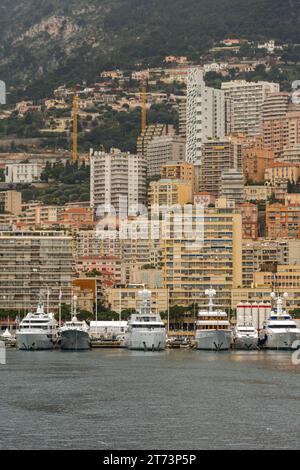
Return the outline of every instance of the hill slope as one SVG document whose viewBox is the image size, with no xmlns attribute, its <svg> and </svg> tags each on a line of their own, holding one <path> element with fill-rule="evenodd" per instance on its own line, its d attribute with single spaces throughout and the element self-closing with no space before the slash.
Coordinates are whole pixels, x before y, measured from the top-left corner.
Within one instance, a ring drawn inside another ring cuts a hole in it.
<svg viewBox="0 0 300 470">
<path fill-rule="evenodd" d="M 208 0 L 90 0 L 88 2 L 81 0 L 22 0 L 2 0 L 0 8 L 0 77 L 10 84 L 34 83 L 37 93 L 43 91 L 43 80 L 46 75 L 49 88 L 55 83 L 70 79 L 92 78 L 103 68 L 117 65 L 125 67 L 140 61 L 152 63 L 167 54 L 173 53 L 194 56 L 202 52 L 214 40 L 230 36 L 245 37 L 255 39 L 272 38 L 300 43 L 300 0 Z"/>
</svg>

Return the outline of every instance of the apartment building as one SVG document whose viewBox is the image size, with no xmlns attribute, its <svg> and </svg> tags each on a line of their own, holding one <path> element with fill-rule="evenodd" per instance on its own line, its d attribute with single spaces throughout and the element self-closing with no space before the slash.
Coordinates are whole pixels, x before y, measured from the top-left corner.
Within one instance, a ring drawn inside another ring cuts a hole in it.
<svg viewBox="0 0 300 470">
<path fill-rule="evenodd" d="M 275 273 L 268 271 L 255 272 L 253 278 L 254 288 L 260 288 L 265 286 L 269 286 L 271 290 L 275 290 L 283 293 L 287 289 L 300 289 L 300 265 L 282 265 L 278 264 Z"/>
<path fill-rule="evenodd" d="M 263 103 L 262 108 L 262 119 L 263 121 L 272 119 L 276 119 L 284 117 L 288 111 L 288 108 L 290 100 L 290 94 L 286 92 L 279 92 L 277 93 L 269 93 L 266 97 Z"/>
<path fill-rule="evenodd" d="M 230 169 L 222 172 L 220 189 L 220 193 L 221 197 L 225 197 L 226 199 L 234 201 L 236 205 L 241 204 L 244 200 L 244 176 L 243 171 L 234 169 Z"/>
<path fill-rule="evenodd" d="M 277 119 L 270 119 L 262 121 L 262 136 L 264 148 L 271 150 L 274 150 L 276 157 L 280 157 L 285 148 L 292 148 L 300 143 L 300 112 L 296 110 L 297 111 L 288 111 L 286 115 Z"/>
<path fill-rule="evenodd" d="M 94 308 L 96 300 L 97 287 L 98 279 L 92 278 L 80 278 L 73 281 L 73 292 L 77 299 L 77 305 L 78 309 L 94 313 Z"/>
<path fill-rule="evenodd" d="M 242 165 L 242 152 L 243 142 L 238 139 L 228 137 L 228 138 L 220 140 L 210 140 L 204 143 L 202 147 L 202 158 L 200 168 L 200 180 L 199 182 L 200 190 L 208 193 L 216 197 L 220 196 L 221 190 L 221 180 L 223 172 L 234 168 L 241 169 Z"/>
<path fill-rule="evenodd" d="M 62 289 L 64 303 L 71 303 L 71 286 L 74 273 L 73 248 L 73 238 L 61 232 L 0 232 L 0 258 L 1 262 L 0 283 L 0 309 L 17 310 L 24 313 L 36 307 L 37 302 L 40 294 L 46 294 L 50 289 L 50 306 L 52 311 L 58 311 L 59 293 Z"/>
<path fill-rule="evenodd" d="M 283 162 L 275 162 L 266 168 L 265 173 L 265 180 L 271 182 L 272 185 L 274 185 L 278 182 L 284 181 L 288 182 L 297 183 L 300 177 L 300 164 L 296 164 Z"/>
<path fill-rule="evenodd" d="M 242 158 L 244 175 L 246 181 L 250 181 L 254 183 L 259 183 L 264 181 L 265 171 L 267 167 L 274 163 L 275 154 L 274 150 L 266 149 L 264 148 L 262 142 L 258 139 L 256 139 L 243 148 L 243 153 Z"/>
<path fill-rule="evenodd" d="M 225 94 L 223 91 L 207 87 L 204 81 L 204 74 L 202 69 L 198 68 L 191 68 L 188 73 L 187 84 L 186 123 L 187 146 L 186 153 L 186 160 L 193 163 L 201 161 L 202 151 L 202 144 L 209 139 L 224 138 L 226 131 L 226 125 Z"/>
<path fill-rule="evenodd" d="M 1 191 L 0 194 L 0 213 L 9 213 L 18 216 L 22 211 L 22 193 L 17 191 L 11 190 L 9 191 Z"/>
<path fill-rule="evenodd" d="M 186 140 L 187 130 L 187 100 L 186 96 L 182 96 L 184 97 L 177 97 L 178 103 L 179 124 L 179 129 L 178 131 L 180 136 Z"/>
<path fill-rule="evenodd" d="M 148 196 L 150 206 L 154 205 L 158 205 L 161 207 L 170 207 L 176 205 L 184 206 L 186 204 L 193 204 L 193 187 L 190 181 L 167 179 L 163 179 L 156 182 L 151 182 L 150 184 Z"/>
<path fill-rule="evenodd" d="M 195 169 L 193 164 L 179 161 L 180 162 L 173 161 L 162 166 L 160 174 L 161 179 L 174 179 L 187 181 L 191 182 L 193 190 L 195 186 Z"/>
<path fill-rule="evenodd" d="M 292 147 L 288 147 L 283 150 L 280 156 L 277 160 L 280 161 L 291 163 L 300 164 L 300 144 L 297 144 Z"/>
<path fill-rule="evenodd" d="M 262 201 L 267 201 L 270 196 L 271 198 L 271 196 L 273 192 L 273 187 L 270 185 L 252 185 L 250 186 L 245 186 L 244 189 L 244 197 L 246 202 L 257 201 L 257 202 Z"/>
<path fill-rule="evenodd" d="M 258 238 L 258 207 L 256 204 L 248 203 L 243 203 L 239 205 L 239 210 L 242 216 L 242 219 L 243 239 L 254 239 L 254 240 Z"/>
<path fill-rule="evenodd" d="M 262 81 L 256 82 L 248 82 L 244 80 L 234 80 L 236 81 L 223 82 L 221 88 L 225 93 L 227 98 L 231 103 L 230 130 L 232 134 L 241 133 L 251 137 L 259 134 L 262 120 L 262 106 L 268 94 L 271 93 L 279 92 L 279 84 Z"/>
<path fill-rule="evenodd" d="M 22 208 L 22 212 L 19 216 L 18 221 L 18 226 L 24 228 L 48 228 L 52 225 L 57 225 L 60 212 L 64 211 L 63 207 L 55 206 L 42 205 L 37 202 L 32 202 L 27 204 L 23 204 Z"/>
<path fill-rule="evenodd" d="M 129 285 L 128 287 L 108 289 L 107 294 L 108 303 L 111 310 L 120 313 L 125 310 L 132 309 L 136 311 L 140 309 L 141 303 L 141 299 L 140 292 L 145 287 L 142 285 Z M 152 311 L 157 313 L 166 312 L 168 308 L 168 293 L 167 289 L 162 288 L 158 288 L 151 291 L 151 301 Z"/>
<path fill-rule="evenodd" d="M 182 137 L 174 135 L 173 136 L 164 136 L 152 139 L 148 144 L 147 157 L 147 176 L 152 177 L 160 174 L 161 167 L 169 162 L 174 161 L 185 161 L 186 149 L 186 141 Z"/>
<path fill-rule="evenodd" d="M 165 288 L 169 290 L 170 306 L 178 305 L 185 306 L 197 304 L 203 307 L 207 305 L 207 300 L 205 296 L 205 289 L 212 287 L 217 290 L 217 298 L 216 302 L 220 308 L 228 308 L 231 304 L 231 288 L 242 285 L 242 222 L 240 214 L 211 208 L 205 209 L 204 214 L 194 206 L 190 221 L 190 229 L 179 237 L 178 223 L 174 217 L 165 222 L 165 228 L 161 242 L 162 248 L 163 284 Z M 190 322 L 194 322 L 191 317 Z"/>
<path fill-rule="evenodd" d="M 289 246 L 289 240 L 272 240 L 264 239 L 252 240 L 248 239 L 243 241 L 242 250 L 242 287 L 249 287 L 253 286 L 254 278 L 254 273 L 265 270 L 276 269 L 277 264 L 287 264 L 295 260 L 295 249 Z"/>
<path fill-rule="evenodd" d="M 83 256 L 76 259 L 76 272 L 80 274 L 85 273 L 96 271 L 98 276 L 101 277 L 103 287 L 111 287 L 122 282 L 121 275 L 121 259 L 114 256 Z"/>
<path fill-rule="evenodd" d="M 270 302 L 270 286 L 264 286 L 260 287 L 241 288 L 232 289 L 231 308 L 236 308 L 237 305 L 241 303 L 265 303 Z M 288 293 L 288 299 L 286 303 L 286 308 L 288 312 L 299 308 L 300 300 L 300 288 L 288 288 L 284 290 Z"/>
<path fill-rule="evenodd" d="M 91 156 L 91 197 L 90 199 L 92 208 L 102 207 L 101 212 L 111 212 L 113 207 L 116 214 L 127 216 L 127 214 L 134 215 L 139 211 L 139 204 L 145 205 L 146 201 L 146 161 L 144 157 L 140 155 L 135 155 L 128 153 L 124 153 L 117 149 L 112 149 L 110 153 L 100 152 L 94 152 Z"/>
<path fill-rule="evenodd" d="M 76 232 L 75 238 L 76 248 L 76 257 L 84 257 L 109 256 L 109 255 L 117 257 L 121 259 L 121 251 L 122 253 L 121 240 L 117 237 L 113 237 L 111 238 L 108 236 L 103 237 L 98 234 L 96 230 L 81 230 Z"/>
<path fill-rule="evenodd" d="M 58 217 L 58 223 L 62 225 L 70 227 L 81 228 L 91 226 L 93 226 L 94 222 L 94 212 L 93 208 L 75 207 L 71 207 L 63 209 L 60 213 Z"/>
<path fill-rule="evenodd" d="M 137 154 L 143 156 L 147 161 L 148 147 L 150 142 L 154 139 L 164 136 L 171 136 L 175 135 L 175 131 L 174 126 L 165 124 L 155 123 L 157 124 L 149 124 L 145 129 L 139 136 L 137 140 Z"/>
<path fill-rule="evenodd" d="M 267 236 L 271 239 L 285 238 L 294 239 L 300 239 L 300 208 L 299 204 L 294 204 L 286 205 L 277 203 L 267 205 L 266 214 Z"/>
<path fill-rule="evenodd" d="M 40 180 L 40 177 L 43 170 L 43 165 L 38 163 L 17 163 L 15 164 L 7 164 L 5 168 L 5 182 L 9 184 L 31 184 Z"/>
<path fill-rule="evenodd" d="M 296 204 L 300 205 L 300 193 L 286 193 L 285 196 L 284 200 L 286 205 L 292 204 Z"/>
</svg>

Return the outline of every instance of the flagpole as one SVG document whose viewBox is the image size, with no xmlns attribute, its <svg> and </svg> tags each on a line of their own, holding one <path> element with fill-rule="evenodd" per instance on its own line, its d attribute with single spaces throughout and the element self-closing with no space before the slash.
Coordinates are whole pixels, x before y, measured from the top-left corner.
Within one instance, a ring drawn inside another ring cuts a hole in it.
<svg viewBox="0 0 300 470">
<path fill-rule="evenodd" d="M 169 288 L 167 288 L 167 326 L 168 338 L 170 335 L 170 315 L 169 298 Z"/>
<path fill-rule="evenodd" d="M 47 313 L 49 316 L 49 305 L 50 291 L 48 287 L 47 294 Z"/>
<path fill-rule="evenodd" d="M 62 295 L 62 291 L 60 288 L 59 299 L 59 328 L 61 328 L 61 305 Z"/>
<path fill-rule="evenodd" d="M 98 291 L 97 282 L 97 278 L 95 278 L 95 310 L 96 328 L 96 338 L 98 335 Z"/>
</svg>

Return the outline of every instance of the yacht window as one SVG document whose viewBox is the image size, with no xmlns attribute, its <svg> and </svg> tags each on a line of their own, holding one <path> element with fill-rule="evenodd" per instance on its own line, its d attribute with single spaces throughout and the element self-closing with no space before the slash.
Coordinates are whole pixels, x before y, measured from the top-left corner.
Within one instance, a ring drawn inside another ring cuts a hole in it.
<svg viewBox="0 0 300 470">
<path fill-rule="evenodd" d="M 293 325 L 294 324 L 290 325 L 270 325 L 269 328 L 274 329 L 296 329 L 297 327 L 297 325 Z"/>
</svg>

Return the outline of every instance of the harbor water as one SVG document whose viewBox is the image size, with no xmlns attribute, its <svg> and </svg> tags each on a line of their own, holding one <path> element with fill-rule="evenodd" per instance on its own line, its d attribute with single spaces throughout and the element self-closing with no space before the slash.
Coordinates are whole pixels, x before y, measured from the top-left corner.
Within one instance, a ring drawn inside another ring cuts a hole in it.
<svg viewBox="0 0 300 470">
<path fill-rule="evenodd" d="M 300 449 L 300 420 L 299 416 L 300 396 L 299 382 L 300 366 L 292 365 L 290 352 L 229 352 L 217 353 L 186 350 L 170 350 L 159 353 L 148 353 L 115 349 L 84 352 L 30 352 L 7 350 L 7 365 L 0 365 L 0 449 L 105 449 L 109 450 L 138 449 L 176 449 L 181 450 L 206 449 Z"/>
</svg>

